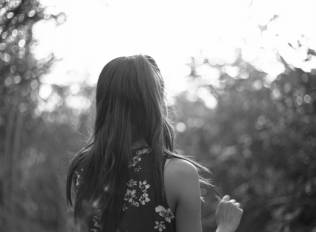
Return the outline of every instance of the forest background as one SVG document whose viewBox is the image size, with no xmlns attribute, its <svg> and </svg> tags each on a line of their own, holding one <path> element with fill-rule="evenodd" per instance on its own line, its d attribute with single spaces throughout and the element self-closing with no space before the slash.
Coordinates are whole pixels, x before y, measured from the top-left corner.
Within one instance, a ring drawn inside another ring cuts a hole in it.
<svg viewBox="0 0 316 232">
<path fill-rule="evenodd" d="M 212 179 L 220 192 L 229 194 L 241 202 L 245 212 L 238 231 L 285 231 L 316 231 L 316 82 L 316 68 L 307 70 L 292 63 L 276 51 L 275 55 L 284 70 L 272 77 L 259 67 L 244 59 L 243 50 L 236 47 L 234 59 L 229 62 L 221 62 L 211 59 L 211 55 L 193 56 L 189 58 L 187 75 L 182 77 L 187 81 L 189 88 L 176 94 L 169 105 L 170 113 L 176 133 L 176 146 L 178 152 L 191 156 L 208 167 L 213 172 Z M 47 84 L 43 80 L 51 71 L 54 64 L 59 62 L 53 53 L 41 59 L 37 59 L 33 51 L 36 41 L 33 32 L 33 26 L 42 21 L 51 21 L 61 26 L 68 16 L 61 12 L 53 14 L 46 12 L 45 7 L 35 0 L 1 1 L 0 0 L 0 231 L 66 232 L 75 231 L 71 215 L 71 210 L 67 209 L 65 198 L 65 179 L 67 167 L 73 154 L 83 146 L 91 133 L 94 105 L 94 86 L 83 81 L 76 85 Z M 214 193 L 209 189 L 205 189 L 206 202 L 203 206 L 203 231 L 212 231 L 215 227 L 214 213 L 215 207 Z M 300 54 L 302 63 L 315 62 L 315 47 L 307 47 L 301 36 L 295 42 L 291 41 L 284 45 L 294 53 Z M 210 81 L 210 77 L 199 73 L 207 68 L 217 75 L 217 83 Z M 264 25 L 260 25 L 260 29 L 263 34 L 279 16 L 275 15 Z M 75 98 L 85 106 L 80 108 L 72 105 Z"/>
</svg>

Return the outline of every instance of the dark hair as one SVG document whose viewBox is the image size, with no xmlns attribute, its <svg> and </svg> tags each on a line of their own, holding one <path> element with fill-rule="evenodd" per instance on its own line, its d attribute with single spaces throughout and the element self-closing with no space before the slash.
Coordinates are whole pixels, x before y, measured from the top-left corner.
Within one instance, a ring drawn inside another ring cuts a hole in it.
<svg viewBox="0 0 316 232">
<path fill-rule="evenodd" d="M 188 160 L 198 168 L 206 170 L 203 166 L 186 157 L 174 153 L 174 131 L 168 120 L 164 91 L 164 83 L 157 64 L 151 56 L 139 55 L 126 57 L 121 57 L 114 59 L 104 66 L 99 77 L 96 90 L 96 116 L 93 136 L 87 146 L 77 153 L 70 165 L 67 178 L 66 194 L 68 203 L 72 206 L 72 186 L 75 173 L 79 169 L 84 170 L 81 177 L 84 184 L 80 185 L 75 198 L 74 210 L 75 218 L 85 219 L 86 215 L 84 207 L 97 201 L 102 212 L 101 220 L 103 231 L 111 232 L 115 230 L 120 220 L 126 181 L 128 177 L 128 160 L 133 141 L 143 137 L 151 150 L 153 161 L 153 168 L 154 188 L 156 192 L 162 192 L 163 176 L 161 166 L 163 153 L 167 153 L 171 156 Z M 103 189 L 107 186 L 106 191 Z"/>
</svg>

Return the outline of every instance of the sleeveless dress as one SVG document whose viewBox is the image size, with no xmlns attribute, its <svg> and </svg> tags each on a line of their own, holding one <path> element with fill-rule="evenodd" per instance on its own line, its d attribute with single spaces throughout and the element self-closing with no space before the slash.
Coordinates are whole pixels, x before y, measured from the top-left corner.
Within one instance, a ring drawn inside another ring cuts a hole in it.
<svg viewBox="0 0 316 232">
<path fill-rule="evenodd" d="M 151 163 L 151 148 L 144 146 L 132 150 L 129 165 L 129 170 L 130 172 L 129 179 L 126 184 L 126 190 L 123 201 L 123 215 L 117 232 L 176 232 L 175 216 L 167 203 L 165 194 L 162 196 L 158 196 L 158 193 L 153 190 L 153 184 Z M 100 219 L 99 215 L 94 215 L 89 224 L 88 232 L 101 232 Z M 74 186 L 76 191 L 80 184 L 82 184 L 80 180 L 80 172 L 82 169 L 75 172 Z M 164 167 L 168 155 L 164 153 L 163 158 L 162 167 Z"/>
</svg>

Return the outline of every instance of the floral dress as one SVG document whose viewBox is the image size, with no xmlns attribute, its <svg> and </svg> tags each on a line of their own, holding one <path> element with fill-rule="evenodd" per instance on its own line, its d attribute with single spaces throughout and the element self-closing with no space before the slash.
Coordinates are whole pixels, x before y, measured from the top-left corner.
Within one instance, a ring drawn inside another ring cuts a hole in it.
<svg viewBox="0 0 316 232">
<path fill-rule="evenodd" d="M 129 164 L 130 174 L 129 179 L 126 184 L 126 191 L 124 197 L 122 210 L 124 213 L 119 227 L 118 232 L 176 232 L 175 223 L 175 217 L 166 200 L 166 196 L 159 197 L 153 189 L 152 169 L 151 164 L 152 160 L 151 153 L 151 149 L 145 146 L 132 150 L 132 155 Z M 99 216 L 94 214 L 89 225 L 89 232 L 100 232 L 101 230 Z M 75 176 L 75 187 L 77 187 L 81 184 L 80 179 L 80 169 Z M 167 158 L 165 154 L 163 157 L 163 168 Z"/>
</svg>

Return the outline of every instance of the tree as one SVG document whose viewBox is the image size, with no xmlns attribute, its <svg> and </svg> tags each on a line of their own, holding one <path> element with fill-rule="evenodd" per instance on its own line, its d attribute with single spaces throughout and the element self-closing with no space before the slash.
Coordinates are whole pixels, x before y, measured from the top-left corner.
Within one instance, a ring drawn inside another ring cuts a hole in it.
<svg viewBox="0 0 316 232">
<path fill-rule="evenodd" d="M 228 193 L 240 200 L 245 210 L 244 216 L 239 231 L 310 231 L 316 228 L 315 221 L 311 218 L 315 215 L 316 189 L 315 181 L 316 165 L 316 159 L 314 155 L 316 146 L 316 104 L 316 75 L 291 66 L 280 56 L 280 61 L 284 63 L 285 69 L 272 83 L 267 81 L 266 74 L 245 61 L 239 56 L 233 64 L 214 65 L 220 72 L 221 85 L 217 86 L 199 86 L 208 89 L 217 98 L 217 107 L 213 109 L 208 109 L 201 100 L 194 102 L 186 100 L 184 93 L 177 99 L 175 105 L 177 118 L 175 120 L 186 125 L 186 130 L 178 133 L 177 142 L 185 154 L 196 154 L 196 158 L 202 161 L 213 171 L 215 183 L 220 186 L 223 193 Z M 205 231 L 215 227 L 211 215 L 212 211 L 206 209 L 204 223 Z M 226 71 L 228 66 L 235 66 L 239 73 L 236 77 L 230 76 Z M 208 200 L 212 199 L 213 191 L 208 191 Z M 209 206 L 215 206 L 213 199 Z"/>
<path fill-rule="evenodd" d="M 61 15 L 47 15 L 42 7 L 37 0 L 9 0 L 0 2 L 0 97 L 0 157 L 1 161 L 0 174 L 0 228 L 4 231 L 20 231 L 29 230 L 36 231 L 36 227 L 21 227 L 27 223 L 23 222 L 26 208 L 31 209 L 35 205 L 25 205 L 30 202 L 24 200 L 29 197 L 28 192 L 24 192 L 23 186 L 21 179 L 23 173 L 21 168 L 22 162 L 25 158 L 22 155 L 25 150 L 31 149 L 29 137 L 37 127 L 37 114 L 38 92 L 40 85 L 40 77 L 48 71 L 54 59 L 53 55 L 48 56 L 46 59 L 39 61 L 35 59 L 32 53 L 32 46 L 34 42 L 32 31 L 33 26 L 38 22 L 42 20 L 58 19 Z M 25 197 L 19 198 L 21 194 Z M 20 221 L 15 221 L 18 217 Z"/>
</svg>

